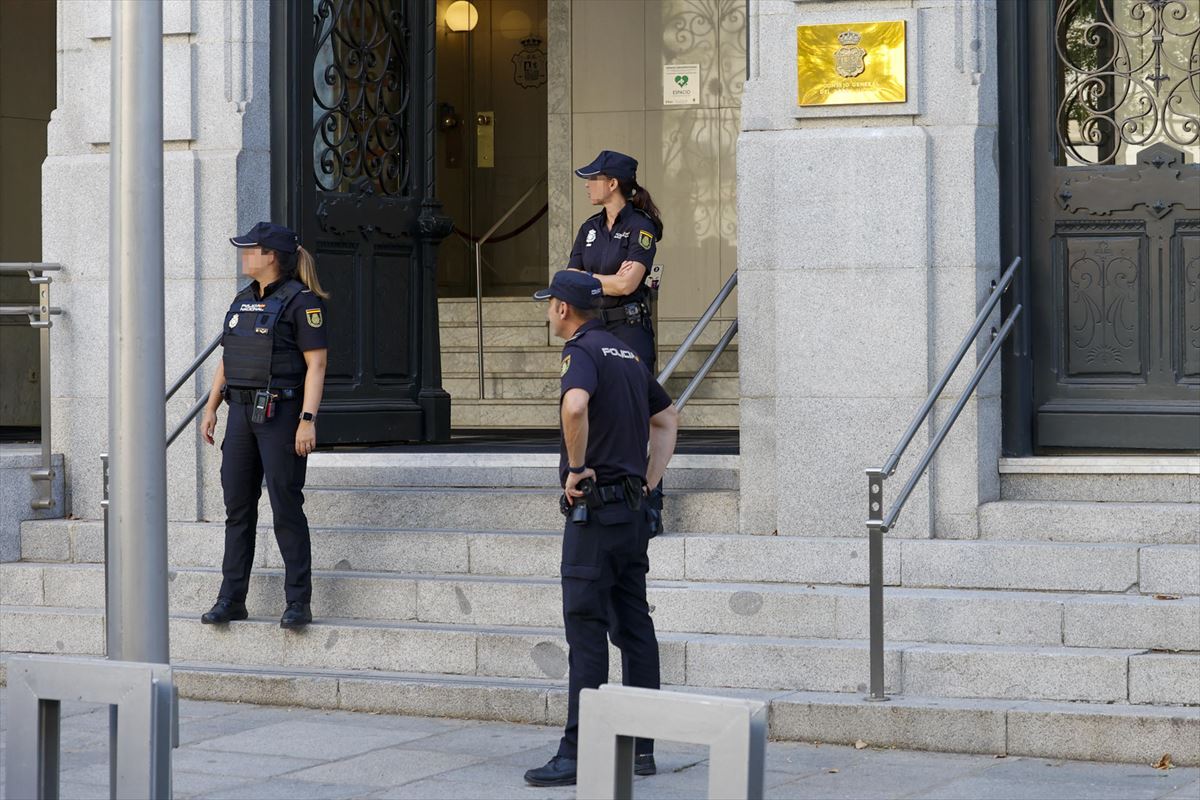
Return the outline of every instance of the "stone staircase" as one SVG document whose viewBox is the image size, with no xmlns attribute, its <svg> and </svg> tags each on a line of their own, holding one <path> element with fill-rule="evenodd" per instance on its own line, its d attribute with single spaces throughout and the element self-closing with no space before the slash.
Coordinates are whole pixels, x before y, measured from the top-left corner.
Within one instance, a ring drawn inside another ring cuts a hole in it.
<svg viewBox="0 0 1200 800">
<path fill-rule="evenodd" d="M 527 298 L 485 298 L 484 308 L 485 401 L 478 398 L 478 355 L 475 300 L 471 298 L 439 299 L 443 386 L 452 396 L 452 424 L 455 429 L 557 428 L 561 341 L 552 341 L 544 317 L 546 307 Z M 737 429 L 739 404 L 736 339 L 692 397 L 681 419 L 684 428 Z M 665 386 L 672 397 L 678 396 L 713 349 L 725 326 L 714 323 Z M 659 323 L 660 364 L 674 352 L 694 323 L 668 320 Z"/>
<path fill-rule="evenodd" d="M 953 751 L 1145 762 L 1169 752 L 1177 765 L 1200 763 L 1200 503 L 1005 500 L 983 506 L 978 540 L 889 539 L 885 545 L 886 677 L 891 703 L 862 701 L 868 670 L 865 538 L 737 535 L 737 456 L 680 456 L 668 475 L 667 535 L 652 541 L 649 595 L 661 641 L 663 682 L 685 689 L 755 697 L 770 701 L 772 737 Z M 566 645 L 562 634 L 558 571 L 561 518 L 556 509 L 554 455 L 320 453 L 311 458 L 306 506 L 313 527 L 315 625 L 300 633 L 279 630 L 283 566 L 269 531 L 261 530 L 249 603 L 252 619 L 221 630 L 199 624 L 219 585 L 223 526 L 213 522 L 172 522 L 169 527 L 171 647 L 182 693 L 186 697 L 558 724 L 565 718 Z M 102 526 L 93 520 L 42 520 L 22 524 L 22 562 L 0 565 L 0 649 L 4 651 L 100 655 L 104 648 Z"/>
</svg>

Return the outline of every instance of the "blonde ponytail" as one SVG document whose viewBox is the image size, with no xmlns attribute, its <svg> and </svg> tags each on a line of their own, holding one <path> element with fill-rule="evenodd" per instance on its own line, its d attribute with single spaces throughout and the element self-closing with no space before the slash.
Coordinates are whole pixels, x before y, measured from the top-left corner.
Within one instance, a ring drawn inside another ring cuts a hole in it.
<svg viewBox="0 0 1200 800">
<path fill-rule="evenodd" d="M 315 260 L 309 251 L 298 245 L 296 276 L 306 287 L 320 298 L 325 299 L 329 298 L 329 293 L 322 289 L 317 274 Z"/>
</svg>

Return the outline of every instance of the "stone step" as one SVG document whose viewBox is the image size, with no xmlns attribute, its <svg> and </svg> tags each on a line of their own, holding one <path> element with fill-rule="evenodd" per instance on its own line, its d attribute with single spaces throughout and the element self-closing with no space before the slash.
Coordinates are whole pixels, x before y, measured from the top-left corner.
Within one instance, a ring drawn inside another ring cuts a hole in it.
<svg viewBox="0 0 1200 800">
<path fill-rule="evenodd" d="M 1200 503 L 1094 502 L 1039 500 L 1006 500 L 981 505 L 979 513 L 980 538 L 988 539 L 1075 542 L 1119 542 L 1153 544 L 1200 544 Z"/>
<path fill-rule="evenodd" d="M 544 319 L 539 322 L 515 322 L 486 325 L 484 329 L 484 343 L 485 353 L 495 349 L 514 347 L 555 347 Z M 478 332 L 473 321 L 468 324 L 442 324 L 438 330 L 441 347 L 470 348 L 477 351 L 478 346 Z M 557 347 L 561 349 L 561 342 Z"/>
<path fill-rule="evenodd" d="M 1138 705 L 966 699 L 894 695 L 885 703 L 865 703 L 860 693 L 765 691 L 665 685 L 663 689 L 760 700 L 770 705 L 768 736 L 772 739 L 851 745 L 862 739 L 877 747 L 1065 759 L 1152 763 L 1168 752 L 1178 767 L 1200 766 L 1200 709 Z M 564 681 L 426 675 L 410 673 L 244 666 L 175 660 L 173 673 L 181 698 L 392 714 L 433 716 L 560 726 L 566 721 L 566 687 Z M 0 683 L 4 682 L 5 662 L 0 659 Z"/>
<path fill-rule="evenodd" d="M 1200 547 L 908 540 L 884 543 L 884 585 L 918 589 L 968 589 L 1172 597 L 1200 595 Z M 557 531 L 492 532 L 436 529 L 405 529 L 315 525 L 312 530 L 313 569 L 317 569 L 554 578 L 559 573 L 561 538 Z M 758 537 L 735 534 L 668 534 L 650 541 L 651 578 L 700 582 L 864 586 L 868 579 L 867 542 L 857 538 Z M 101 523 L 71 520 L 28 521 L 22 525 L 22 557 L 25 561 L 95 563 L 103 560 Z M 172 566 L 212 566 L 220 563 L 223 546 L 222 524 L 174 522 L 169 525 L 169 556 Z M 260 529 L 255 561 L 262 567 L 283 566 L 265 520 Z"/>
<path fill-rule="evenodd" d="M 885 593 L 885 629 L 890 639 L 920 643 L 1134 648 L 1200 652 L 1200 597 L 1165 600 L 1139 596 L 1102 596 L 962 590 L 894 588 Z M 320 616 L 343 619 L 412 621 L 433 623 L 553 628 L 562 620 L 560 583 L 557 579 L 316 569 L 313 575 L 313 608 Z M 864 588 L 651 580 L 647 592 L 658 631 L 831 639 L 866 639 L 868 635 L 868 599 Z M 103 605 L 103 568 L 99 565 L 17 563 L 0 565 L 0 605 L 97 608 Z M 222 579 L 217 567 L 173 567 L 169 577 L 170 606 L 176 613 L 197 615 L 210 608 Z M 265 617 L 280 612 L 284 573 L 278 567 L 255 570 L 248 599 L 251 615 Z"/>
<path fill-rule="evenodd" d="M 302 633 L 280 630 L 276 618 L 255 618 L 225 627 L 203 626 L 194 615 L 170 617 L 171 650 L 173 659 L 257 666 L 391 671 L 535 679 L 562 679 L 567 673 L 566 644 L 561 629 L 319 619 Z M 1195 702 L 1200 696 L 1200 654 L 1190 653 L 1169 660 L 1135 649 L 918 644 L 895 642 L 885 649 L 885 683 L 890 691 L 940 697 L 1129 703 L 1131 697 L 1149 698 L 1155 702 Z M 659 637 L 663 682 L 682 685 L 796 691 L 862 692 L 868 672 L 868 649 L 865 641 L 662 632 Z M 100 610 L 48 607 L 1 606 L 0 647 L 3 651 L 101 655 L 105 621 Z M 1133 666 L 1145 658 L 1152 669 Z"/>
<path fill-rule="evenodd" d="M 357 526 L 411 528 L 450 528 L 467 530 L 480 526 L 490 530 L 562 530 L 563 518 L 559 510 L 560 489 L 471 487 L 467 488 L 380 488 L 318 488 L 306 488 L 304 509 L 311 524 L 317 526 Z M 664 520 L 667 530 L 685 532 L 717 532 L 737 529 L 737 491 L 680 489 L 671 493 L 671 501 L 664 509 Z M 264 493 L 260 506 L 260 518 L 270 519 L 270 505 Z"/>
<path fill-rule="evenodd" d="M 496 374 L 490 372 L 485 378 L 485 396 L 491 399 L 537 399 L 549 401 L 556 409 L 561 389 L 559 374 L 532 374 L 528 373 Z M 699 399 L 725 399 L 735 402 L 739 399 L 739 384 L 737 373 L 708 373 L 692 397 Z M 458 402 L 460 398 L 474 399 L 478 397 L 478 376 L 448 376 L 443 378 L 442 386 Z M 682 375 L 668 380 L 664 388 L 672 398 L 679 397 L 692 379 L 692 375 Z"/>
<path fill-rule="evenodd" d="M 528 298 L 484 298 L 483 311 L 485 338 L 489 331 L 517 326 L 546 326 L 544 305 L 532 301 Z M 458 329 L 470 330 L 474 342 L 477 314 L 474 298 L 447 298 L 439 300 L 439 325 L 444 337 L 447 330 Z M 656 332 L 661 347 L 673 349 L 683 341 L 695 325 L 696 319 L 678 319 L 659 316 Z M 698 344 L 711 346 L 717 342 L 734 319 L 730 317 L 715 319 L 701 335 Z"/>
<path fill-rule="evenodd" d="M 1200 503 L 1200 456 L 1072 456 L 1059 457 L 1004 458 L 1000 460 L 1001 497 L 1006 500 L 1082 501 L 1103 502 Z"/>
<path fill-rule="evenodd" d="M 485 375 L 491 373 L 529 373 L 545 375 L 557 375 L 561 364 L 561 347 L 509 347 L 492 352 L 485 349 Z M 443 345 L 441 354 L 443 378 L 478 376 L 478 364 L 477 351 L 472 347 L 452 347 Z M 691 375 L 702 365 L 711 351 L 710 347 L 697 346 L 684 356 L 678 371 L 682 375 Z M 715 371 L 736 374 L 738 370 L 737 349 L 733 346 L 721 355 L 713 367 Z"/>
<path fill-rule="evenodd" d="M 567 673 L 567 647 L 561 629 L 444 625 L 410 622 L 357 621 L 319 618 L 299 635 L 279 629 L 277 616 L 253 618 L 221 628 L 202 625 L 196 616 L 172 614 L 170 621 L 171 655 L 175 660 L 210 661 L 243 665 L 392 671 L 536 679 L 564 679 Z M 663 633 L 659 635 L 662 681 L 687 685 L 689 672 L 707 684 L 749 688 L 775 688 L 779 685 L 821 691 L 860 691 L 868 673 L 868 650 L 863 642 Z M 0 651 L 103 655 L 104 619 L 102 610 L 52 607 L 0 606 Z M 900 674 L 901 650 L 893 648 L 886 653 L 888 681 L 895 684 Z"/>
<path fill-rule="evenodd" d="M 484 487 L 551 488 L 559 484 L 559 456 L 557 452 L 531 453 L 384 452 L 372 450 L 357 452 L 322 451 L 309 456 L 307 466 L 307 487 Z M 736 455 L 677 454 L 673 458 L 664 478 L 664 485 L 669 489 L 737 489 L 740 458 Z"/>
<path fill-rule="evenodd" d="M 559 428 L 559 412 L 557 399 L 537 400 L 506 399 L 500 400 L 487 399 L 482 401 L 467 397 L 455 397 L 451 409 L 453 427 L 458 430 L 483 429 L 553 429 Z M 740 409 L 738 400 L 697 398 L 690 401 L 680 414 L 681 429 L 735 430 L 739 427 Z"/>
<path fill-rule="evenodd" d="M 485 327 L 490 324 L 529 323 L 545 322 L 546 309 L 544 304 L 533 301 L 531 297 L 497 298 L 483 299 L 483 318 Z M 477 312 L 475 297 L 467 298 L 442 298 L 438 300 L 439 323 L 441 327 L 456 325 L 464 326 L 476 324 Z"/>
<path fill-rule="evenodd" d="M 491 322 L 485 325 L 483 333 L 485 352 L 508 347 L 546 347 L 560 353 L 563 341 L 553 338 L 543 317 L 536 321 Z M 478 333 L 473 316 L 470 322 L 442 323 L 439 330 L 440 343 L 442 347 L 466 348 L 477 352 L 478 344 Z M 691 329 L 694 322 L 660 321 L 657 343 L 661 354 L 667 358 L 681 344 Z M 709 351 L 719 340 L 730 323 L 716 321 L 699 337 L 694 346 Z M 736 338 L 731 346 L 736 348 Z"/>
</svg>

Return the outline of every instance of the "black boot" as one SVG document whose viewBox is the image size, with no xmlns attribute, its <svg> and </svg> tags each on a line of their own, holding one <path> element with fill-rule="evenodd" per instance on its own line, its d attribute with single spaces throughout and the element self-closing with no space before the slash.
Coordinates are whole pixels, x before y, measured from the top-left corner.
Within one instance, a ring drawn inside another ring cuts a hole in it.
<svg viewBox="0 0 1200 800">
<path fill-rule="evenodd" d="M 286 609 L 281 618 L 280 625 L 281 628 L 297 628 L 305 626 L 312 622 L 312 617 L 309 603 L 295 602 L 289 602 Z"/>
<path fill-rule="evenodd" d="M 576 785 L 577 760 L 557 755 L 542 767 L 529 770 L 524 774 L 525 781 L 532 786 L 547 787 Z"/>
<path fill-rule="evenodd" d="M 231 621 L 244 620 L 248 618 L 248 613 L 244 602 L 235 602 L 227 598 L 219 597 L 212 608 L 201 616 L 202 624 L 225 624 Z"/>
<path fill-rule="evenodd" d="M 635 756 L 634 769 L 635 774 L 641 776 L 655 775 L 657 772 L 656 765 L 653 754 L 643 754 Z"/>
</svg>

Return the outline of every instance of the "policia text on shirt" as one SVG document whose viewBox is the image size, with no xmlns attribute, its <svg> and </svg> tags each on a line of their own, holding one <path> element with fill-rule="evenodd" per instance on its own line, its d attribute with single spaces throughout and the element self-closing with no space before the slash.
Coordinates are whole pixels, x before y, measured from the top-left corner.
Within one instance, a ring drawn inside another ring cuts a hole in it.
<svg viewBox="0 0 1200 800">
<path fill-rule="evenodd" d="M 540 787 L 575 784 L 580 690 L 598 687 L 608 680 L 608 638 L 621 650 L 625 684 L 656 690 L 660 685 L 658 644 L 646 597 L 647 552 L 652 516 L 645 487 L 658 485 L 674 450 L 678 424 L 677 411 L 640 356 L 604 328 L 595 311 L 603 291 L 600 281 L 586 272 L 567 270 L 555 274 L 550 287 L 535 294 L 536 299 L 550 299 L 547 316 L 552 334 L 566 340 L 561 360 L 561 424 L 560 477 L 564 490 L 564 528 L 561 570 L 564 620 L 569 651 L 569 692 L 567 724 L 556 756 L 543 766 L 525 773 L 526 782 Z M 654 773 L 653 741 L 639 739 L 635 745 L 637 774 Z"/>
<path fill-rule="evenodd" d="M 262 221 L 243 236 L 230 239 L 241 252 L 242 271 L 253 281 L 235 297 L 226 315 L 222 361 L 216 372 L 202 423 L 202 435 L 213 445 L 217 411 L 223 399 L 229 404 L 229 416 L 222 445 L 221 480 L 227 515 L 222 583 L 215 606 L 201 617 L 204 624 L 222 624 L 247 618 L 246 599 L 255 544 L 259 500 L 264 478 L 274 514 L 275 535 L 285 563 L 286 608 L 279 623 L 285 628 L 301 627 L 311 622 L 311 546 L 307 519 L 302 509 L 307 457 L 316 444 L 316 415 L 322 397 L 327 353 L 324 299 L 312 257 L 299 244 L 294 231 Z"/>
</svg>

